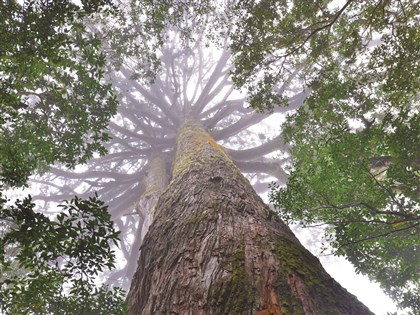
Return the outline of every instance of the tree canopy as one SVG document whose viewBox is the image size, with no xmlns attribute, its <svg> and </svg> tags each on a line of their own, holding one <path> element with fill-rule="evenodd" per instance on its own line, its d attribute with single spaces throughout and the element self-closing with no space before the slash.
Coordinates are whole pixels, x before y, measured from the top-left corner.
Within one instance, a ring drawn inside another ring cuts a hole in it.
<svg viewBox="0 0 420 315">
<path fill-rule="evenodd" d="M 101 50 L 100 41 L 92 32 L 88 32 L 81 21 L 83 17 L 98 12 L 106 13 L 112 9 L 108 0 L 83 1 L 80 7 L 69 1 L 24 1 L 22 5 L 15 1 L 8 1 L 0 3 L 0 14 L 2 21 L 0 28 L 0 75 L 1 79 L 0 92 L 1 105 L 0 136 L 0 174 L 2 183 L 11 186 L 20 186 L 25 184 L 29 176 L 35 172 L 45 170 L 51 163 L 58 162 L 71 166 L 85 161 L 96 153 L 105 154 L 102 142 L 110 139 L 105 130 L 109 120 L 116 111 L 117 102 L 109 84 L 103 81 L 105 61 L 105 57 Z"/>
</svg>

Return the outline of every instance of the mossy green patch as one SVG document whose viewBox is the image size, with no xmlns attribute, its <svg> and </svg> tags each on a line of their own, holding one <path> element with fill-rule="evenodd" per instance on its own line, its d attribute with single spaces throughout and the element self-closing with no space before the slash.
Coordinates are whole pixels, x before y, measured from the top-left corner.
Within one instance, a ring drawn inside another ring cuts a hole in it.
<svg viewBox="0 0 420 315">
<path fill-rule="evenodd" d="M 215 303 L 219 305 L 220 314 L 254 314 L 256 309 L 256 302 L 258 293 L 249 275 L 245 269 L 245 251 L 243 246 L 233 252 L 231 256 L 227 258 L 223 264 L 223 268 L 230 273 L 230 275 L 216 281 L 212 286 L 210 293 L 210 303 Z"/>
<path fill-rule="evenodd" d="M 331 304 L 331 309 L 329 313 L 333 314 L 340 311 L 334 308 L 335 303 L 330 303 L 329 298 L 336 299 L 334 289 L 330 287 L 330 283 L 326 283 L 325 277 L 320 276 L 324 273 L 322 267 L 318 260 L 299 244 L 293 240 L 285 238 L 281 238 L 273 241 L 275 247 L 275 251 L 281 265 L 281 272 L 284 276 L 280 276 L 277 285 L 282 298 L 282 312 L 285 314 L 304 314 L 303 306 L 299 298 L 292 293 L 288 279 L 292 277 L 297 277 L 304 286 L 304 290 L 312 299 L 311 303 L 317 308 L 321 305 L 324 311 L 327 304 Z"/>
<path fill-rule="evenodd" d="M 195 170 L 203 169 L 207 169 L 213 165 L 214 165 L 216 160 L 221 160 L 229 164 L 234 168 L 237 169 L 225 151 L 205 130 L 201 125 L 192 121 L 186 121 L 180 130 L 177 137 L 177 152 L 174 165 L 173 172 L 174 177 L 183 175 L 193 166 Z"/>
<path fill-rule="evenodd" d="M 320 282 L 319 277 L 319 269 L 321 266 L 319 262 L 313 257 L 298 243 L 292 240 L 286 238 L 282 238 L 274 241 L 276 252 L 280 261 L 283 272 L 289 275 L 295 274 L 305 279 L 305 284 L 312 286 L 315 284 L 324 287 L 324 284 Z"/>
<path fill-rule="evenodd" d="M 195 215 L 188 220 L 187 219 L 187 224 L 196 224 L 200 222 L 206 218 L 207 217 L 207 213 L 203 212 L 199 213 Z"/>
</svg>

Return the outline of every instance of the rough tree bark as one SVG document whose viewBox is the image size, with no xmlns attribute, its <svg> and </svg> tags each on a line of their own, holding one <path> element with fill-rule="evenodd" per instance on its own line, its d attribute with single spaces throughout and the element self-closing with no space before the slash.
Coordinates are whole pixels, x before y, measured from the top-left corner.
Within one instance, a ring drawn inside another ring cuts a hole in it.
<svg viewBox="0 0 420 315">
<path fill-rule="evenodd" d="M 189 314 L 193 315 L 208 314 L 256 314 L 260 315 L 299 314 L 372 314 L 368 309 L 329 276 L 316 258 L 305 249 L 290 230 L 262 201 L 225 152 L 199 124 L 187 120 L 178 134 L 177 155 L 173 167 L 173 177 L 168 187 L 158 200 L 155 218 L 143 243 L 137 269 L 133 279 L 128 297 L 129 314 Z"/>
</svg>

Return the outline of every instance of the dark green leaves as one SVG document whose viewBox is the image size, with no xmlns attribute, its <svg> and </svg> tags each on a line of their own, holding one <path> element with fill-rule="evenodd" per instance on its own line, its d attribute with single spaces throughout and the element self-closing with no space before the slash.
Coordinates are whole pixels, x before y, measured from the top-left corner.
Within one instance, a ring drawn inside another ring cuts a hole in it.
<svg viewBox="0 0 420 315">
<path fill-rule="evenodd" d="M 230 35 L 234 64 L 233 79 L 238 86 L 246 86 L 251 93 L 250 103 L 257 110 L 270 109 L 279 103 L 269 103 L 276 100 L 265 96 L 273 92 L 273 86 L 280 96 L 290 97 L 290 87 L 310 88 L 317 94 L 318 88 L 313 82 L 324 82 L 326 76 L 331 75 L 330 70 L 335 68 L 336 79 L 342 82 L 351 80 L 370 91 L 363 96 L 369 100 L 369 94 L 374 94 L 381 102 L 393 99 L 400 101 L 412 99 L 418 90 L 419 30 L 416 14 L 419 8 L 418 4 L 410 1 L 389 1 L 364 3 L 359 1 L 348 1 L 337 3 L 330 1 L 250 1 L 239 2 L 231 7 L 235 32 Z M 292 75 L 296 67 L 302 71 L 296 76 Z M 253 99 L 266 99 L 266 104 Z M 269 79 L 272 85 L 262 84 Z M 405 76 L 406 81 L 400 81 Z"/>
<path fill-rule="evenodd" d="M 95 278 L 99 272 L 114 267 L 115 257 L 110 244 L 116 244 L 119 234 L 114 228 L 106 207 L 96 196 L 83 200 L 76 197 L 60 206 L 62 210 L 54 219 L 33 210 L 34 206 L 30 196 L 22 201 L 17 200 L 14 206 L 6 206 L 3 199 L 0 215 L 2 230 L 0 259 L 1 257 L 0 298 L 2 311 L 13 314 L 123 314 L 124 304 L 124 292 L 118 289 L 111 291 L 105 287 L 96 287 Z"/>
<path fill-rule="evenodd" d="M 109 85 L 103 82 L 105 58 L 101 51 L 100 41 L 78 21 L 79 17 L 90 14 L 95 10 L 104 14 L 107 9 L 101 9 L 110 1 L 84 1 L 81 8 L 68 1 L 51 2 L 25 1 L 22 6 L 12 1 L 0 4 L 0 14 L 2 21 L 0 28 L 0 116 L 0 181 L 8 186 L 20 186 L 25 184 L 29 175 L 36 171 L 41 172 L 49 165 L 55 162 L 59 162 L 71 167 L 88 159 L 96 152 L 104 154 L 105 150 L 101 142 L 109 139 L 105 129 L 110 118 L 115 114 L 117 101 Z"/>
</svg>

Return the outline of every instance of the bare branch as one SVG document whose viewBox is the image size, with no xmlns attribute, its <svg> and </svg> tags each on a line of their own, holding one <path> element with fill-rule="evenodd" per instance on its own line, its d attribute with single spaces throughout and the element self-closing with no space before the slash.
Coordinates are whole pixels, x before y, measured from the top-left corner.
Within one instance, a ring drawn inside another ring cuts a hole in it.
<svg viewBox="0 0 420 315">
<path fill-rule="evenodd" d="M 285 144 L 282 134 L 273 139 L 268 141 L 257 147 L 254 147 L 250 149 L 240 150 L 236 150 L 225 148 L 225 149 L 234 160 L 241 161 L 247 161 L 262 157 L 267 154 L 275 151 L 280 150 L 284 152 L 289 149 L 289 145 Z"/>
</svg>

